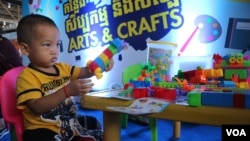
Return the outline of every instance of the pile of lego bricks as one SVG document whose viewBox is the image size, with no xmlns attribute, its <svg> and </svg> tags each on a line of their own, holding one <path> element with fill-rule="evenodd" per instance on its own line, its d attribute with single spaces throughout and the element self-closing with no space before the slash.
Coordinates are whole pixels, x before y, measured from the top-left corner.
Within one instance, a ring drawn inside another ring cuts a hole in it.
<svg viewBox="0 0 250 141">
<path fill-rule="evenodd" d="M 193 106 L 198 107 L 203 105 L 212 106 L 216 106 L 236 108 L 245 108 L 249 109 L 250 107 L 250 89 L 240 88 L 207 88 L 205 89 L 195 89 L 187 94 L 188 105 Z"/>
</svg>

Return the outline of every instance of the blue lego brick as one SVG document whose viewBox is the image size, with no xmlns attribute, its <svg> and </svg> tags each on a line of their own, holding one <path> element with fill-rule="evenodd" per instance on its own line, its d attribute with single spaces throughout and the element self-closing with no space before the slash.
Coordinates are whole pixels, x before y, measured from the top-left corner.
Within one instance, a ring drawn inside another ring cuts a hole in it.
<svg viewBox="0 0 250 141">
<path fill-rule="evenodd" d="M 104 71 L 106 67 L 104 62 L 103 61 L 100 57 L 97 57 L 95 60 L 95 61 L 102 70 L 103 71 Z"/>
<path fill-rule="evenodd" d="M 144 81 L 145 88 L 146 87 L 151 87 L 152 85 L 151 81 Z"/>
<path fill-rule="evenodd" d="M 231 88 L 235 88 L 236 86 L 235 82 L 233 81 L 223 81 L 224 83 L 224 87 L 226 87 L 229 88 L 227 87 Z"/>
<path fill-rule="evenodd" d="M 140 81 L 134 80 L 130 80 L 130 84 L 134 85 L 135 88 L 142 87 L 148 87 L 152 86 L 152 83 L 149 81 Z"/>
<path fill-rule="evenodd" d="M 118 53 L 123 49 L 124 43 L 121 39 L 117 38 L 113 39 L 114 40 L 110 43 L 113 45 L 117 48 L 117 51 Z"/>
<path fill-rule="evenodd" d="M 249 109 L 250 107 L 250 94 L 246 94 L 245 101 L 245 107 Z"/>
<path fill-rule="evenodd" d="M 233 107 L 233 93 L 231 92 L 220 92 L 210 91 L 208 92 L 204 91 L 204 93 L 203 91 L 201 95 L 202 99 L 201 97 L 202 100 L 201 101 L 202 105 L 213 106 L 229 107 Z"/>
</svg>

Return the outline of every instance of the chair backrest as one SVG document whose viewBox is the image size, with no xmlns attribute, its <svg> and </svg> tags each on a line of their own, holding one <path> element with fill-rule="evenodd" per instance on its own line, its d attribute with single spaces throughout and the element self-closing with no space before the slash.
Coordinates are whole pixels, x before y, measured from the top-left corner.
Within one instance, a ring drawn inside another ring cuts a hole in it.
<svg viewBox="0 0 250 141">
<path fill-rule="evenodd" d="M 2 110 L 2 114 L 5 121 L 6 122 L 10 124 L 14 125 L 16 132 L 16 136 L 18 140 L 18 141 L 22 140 L 22 134 L 24 130 L 24 126 L 22 112 L 21 110 L 17 109 L 17 103 L 16 84 L 17 78 L 20 73 L 25 67 L 21 66 L 22 67 L 17 67 L 13 68 L 5 73 L 4 74 L 1 79 L 0 82 L 0 102 Z"/>
</svg>

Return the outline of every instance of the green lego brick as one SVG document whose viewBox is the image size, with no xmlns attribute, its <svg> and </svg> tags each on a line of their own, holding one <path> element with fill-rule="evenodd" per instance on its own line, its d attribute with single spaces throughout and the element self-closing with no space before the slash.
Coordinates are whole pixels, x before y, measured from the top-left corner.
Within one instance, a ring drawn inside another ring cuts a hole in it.
<svg viewBox="0 0 250 141">
<path fill-rule="evenodd" d="M 243 66 L 246 67 L 250 67 L 250 60 L 244 60 L 243 62 Z"/>
<path fill-rule="evenodd" d="M 240 80 L 241 79 L 247 79 L 248 75 L 248 70 L 246 69 L 225 69 L 224 72 L 225 76 L 224 74 L 225 79 L 232 79 L 233 74 L 238 74 Z"/>
<path fill-rule="evenodd" d="M 187 97 L 189 106 L 200 107 L 202 105 L 201 102 L 201 92 L 203 92 L 197 89 L 196 89 L 192 91 L 187 94 Z"/>
<path fill-rule="evenodd" d="M 167 88 L 175 88 L 181 85 L 177 82 L 156 82 L 155 81 L 154 86 L 157 86 Z"/>
<path fill-rule="evenodd" d="M 110 45 L 109 48 L 110 51 L 114 54 L 118 53 L 117 52 L 117 48 L 113 45 Z"/>
<path fill-rule="evenodd" d="M 222 60 L 221 66 L 223 67 L 227 67 L 229 64 L 227 60 Z"/>
</svg>

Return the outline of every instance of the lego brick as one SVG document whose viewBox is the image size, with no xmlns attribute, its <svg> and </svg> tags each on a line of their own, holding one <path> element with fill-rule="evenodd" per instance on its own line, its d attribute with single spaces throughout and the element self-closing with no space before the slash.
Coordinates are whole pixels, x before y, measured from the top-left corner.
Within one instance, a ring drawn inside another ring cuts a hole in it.
<svg viewBox="0 0 250 141">
<path fill-rule="evenodd" d="M 231 92 L 220 92 L 210 91 L 208 92 L 204 91 L 203 93 L 202 91 L 202 96 L 201 101 L 202 105 L 215 106 L 229 107 L 233 107 L 233 93 Z"/>
<path fill-rule="evenodd" d="M 104 61 L 105 60 L 103 60 L 99 57 L 98 56 L 95 60 L 95 61 L 101 69 L 103 71 L 104 71 L 106 67 Z"/>
<path fill-rule="evenodd" d="M 242 94 L 250 94 L 250 89 L 246 88 L 232 88 L 232 91 L 235 95 L 235 93 Z"/>
<path fill-rule="evenodd" d="M 247 75 L 247 70 L 245 69 L 225 69 L 224 71 L 225 77 L 224 75 L 225 79 L 232 79 L 233 75 L 236 74 L 238 75 L 239 79 L 246 79 L 248 74 Z"/>
<path fill-rule="evenodd" d="M 103 53 L 104 54 L 108 57 L 109 61 L 113 56 L 114 55 L 113 52 L 109 49 L 111 48 L 108 48 L 104 50 Z"/>
<path fill-rule="evenodd" d="M 155 82 L 154 85 L 157 86 L 167 88 L 173 88 L 180 87 L 180 84 L 177 82 L 167 82 L 161 81 L 163 82 Z"/>
<path fill-rule="evenodd" d="M 201 91 L 198 91 L 194 90 L 192 91 L 187 94 L 187 101 L 190 107 L 191 106 L 198 107 L 202 105 L 201 102 Z"/>
<path fill-rule="evenodd" d="M 250 60 L 244 60 L 243 62 L 243 66 L 246 67 L 250 67 Z"/>
<path fill-rule="evenodd" d="M 238 108 L 245 108 L 245 94 L 240 94 L 234 93 L 233 96 L 233 107 Z"/>
<path fill-rule="evenodd" d="M 172 88 L 167 88 L 155 87 L 151 87 L 151 88 L 153 92 L 153 97 L 161 98 L 164 99 L 174 101 L 176 100 L 176 89 Z"/>
<path fill-rule="evenodd" d="M 100 54 L 100 56 L 99 56 L 101 60 L 102 60 L 106 67 L 109 63 L 110 59 L 109 60 L 108 56 L 105 55 L 107 54 Z M 111 56 L 111 58 L 112 58 L 112 57 Z"/>
<path fill-rule="evenodd" d="M 236 86 L 235 82 L 233 81 L 223 81 L 223 85 L 224 83 L 223 87 L 235 88 Z"/>
<path fill-rule="evenodd" d="M 132 91 L 132 96 L 135 100 L 136 99 L 144 97 L 149 97 L 149 89 L 147 88 L 134 88 Z"/>
<path fill-rule="evenodd" d="M 140 81 L 134 80 L 130 80 L 130 84 L 132 84 L 135 88 L 144 87 L 150 87 L 152 85 L 150 81 Z"/>
<path fill-rule="evenodd" d="M 246 94 L 245 97 L 245 108 L 250 108 L 250 94 Z"/>
</svg>

